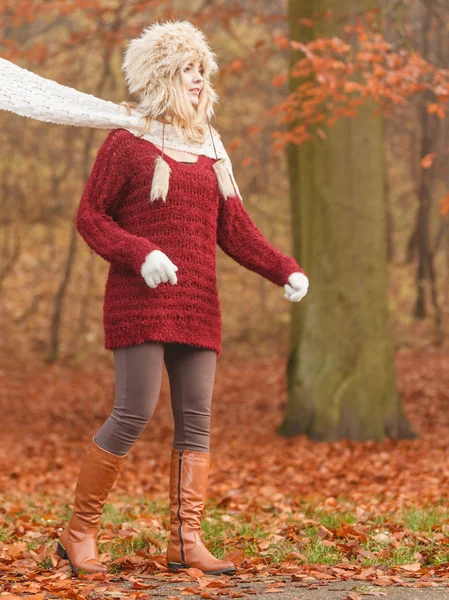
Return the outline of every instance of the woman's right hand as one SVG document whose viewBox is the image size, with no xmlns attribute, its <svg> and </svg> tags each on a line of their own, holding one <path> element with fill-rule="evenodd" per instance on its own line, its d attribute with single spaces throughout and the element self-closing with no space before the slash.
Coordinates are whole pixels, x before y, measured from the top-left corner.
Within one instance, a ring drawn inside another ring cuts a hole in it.
<svg viewBox="0 0 449 600">
<path fill-rule="evenodd" d="M 178 268 L 168 257 L 168 256 L 159 250 L 152 250 L 146 257 L 141 269 L 141 273 L 148 286 L 155 289 L 160 283 L 169 281 L 172 285 L 177 284 L 177 279 L 176 272 Z"/>
</svg>

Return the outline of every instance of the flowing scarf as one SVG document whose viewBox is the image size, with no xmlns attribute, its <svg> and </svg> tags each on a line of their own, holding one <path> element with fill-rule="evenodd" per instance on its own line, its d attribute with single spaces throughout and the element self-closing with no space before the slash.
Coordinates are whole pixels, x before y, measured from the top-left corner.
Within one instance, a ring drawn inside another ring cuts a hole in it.
<svg viewBox="0 0 449 600">
<path fill-rule="evenodd" d="M 126 114 L 126 108 L 117 104 L 60 84 L 50 79 L 40 76 L 5 59 L 0 58 L 0 109 L 41 121 L 54 123 L 103 129 L 125 128 L 136 136 L 141 130 L 143 114 L 136 109 L 131 109 L 131 114 Z M 174 126 L 152 119 L 149 131 L 142 137 L 163 148 L 162 155 L 157 157 L 150 196 L 151 201 L 160 197 L 165 201 L 169 185 L 170 166 L 163 158 L 164 148 L 182 151 L 217 159 L 213 166 L 217 178 L 219 189 L 225 200 L 235 194 L 242 200 L 241 195 L 233 174 L 232 164 L 218 133 L 208 122 L 210 138 L 205 140 L 203 144 L 187 143 L 181 139 Z"/>
</svg>

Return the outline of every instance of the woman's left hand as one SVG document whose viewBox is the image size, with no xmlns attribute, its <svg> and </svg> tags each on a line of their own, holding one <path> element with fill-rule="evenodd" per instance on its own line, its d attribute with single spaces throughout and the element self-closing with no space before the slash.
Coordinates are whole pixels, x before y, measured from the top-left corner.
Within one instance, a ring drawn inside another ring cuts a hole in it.
<svg viewBox="0 0 449 600">
<path fill-rule="evenodd" d="M 292 302 L 299 302 L 307 293 L 309 285 L 309 280 L 307 276 L 303 273 L 299 272 L 293 272 L 288 278 L 288 283 L 284 285 L 285 293 L 283 297 Z"/>
</svg>

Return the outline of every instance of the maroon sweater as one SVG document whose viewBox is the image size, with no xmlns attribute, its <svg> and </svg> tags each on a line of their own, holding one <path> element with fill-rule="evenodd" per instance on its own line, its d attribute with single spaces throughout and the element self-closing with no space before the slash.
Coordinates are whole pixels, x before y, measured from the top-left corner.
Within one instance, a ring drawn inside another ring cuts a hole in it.
<svg viewBox="0 0 449 600">
<path fill-rule="evenodd" d="M 275 284 L 283 287 L 291 273 L 302 270 L 294 259 L 286 256 L 268 242 L 252 221 L 238 195 L 223 200 L 213 168 L 214 159 L 201 155 L 195 164 L 187 164 L 163 154 L 171 169 L 169 190 L 165 203 L 160 198 L 150 203 L 150 190 L 156 157 L 162 153 L 155 145 L 134 135 L 125 129 L 116 129 L 110 132 L 99 150 L 80 202 L 76 223 L 77 230 L 92 250 L 110 263 L 105 289 L 103 316 L 106 349 L 114 349 L 148 341 L 177 342 L 214 350 L 221 355 L 222 324 L 216 277 L 216 244 L 241 265 L 259 274 Z M 146 256 L 155 248 L 164 252 L 177 267 L 178 284 L 162 283 L 153 289 L 147 285 L 140 271 Z"/>
</svg>

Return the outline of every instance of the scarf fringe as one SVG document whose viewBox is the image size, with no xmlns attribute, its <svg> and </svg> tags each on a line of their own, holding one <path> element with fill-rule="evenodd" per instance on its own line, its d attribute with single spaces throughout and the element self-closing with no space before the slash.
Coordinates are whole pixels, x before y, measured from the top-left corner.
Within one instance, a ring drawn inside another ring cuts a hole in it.
<svg viewBox="0 0 449 600">
<path fill-rule="evenodd" d="M 222 158 L 214 163 L 213 166 L 217 179 L 220 191 L 224 198 L 227 199 L 237 194 L 234 187 L 232 179 L 227 167 L 226 162 L 226 158 Z"/>
<path fill-rule="evenodd" d="M 162 156 L 159 156 L 155 162 L 155 166 L 151 189 L 150 200 L 152 203 L 156 198 L 161 198 L 165 203 L 169 187 L 169 182 L 171 169 L 167 162 L 163 160 Z"/>
</svg>

